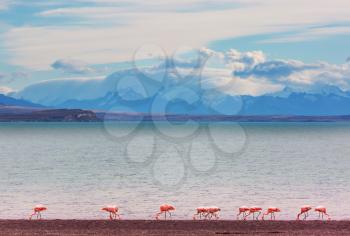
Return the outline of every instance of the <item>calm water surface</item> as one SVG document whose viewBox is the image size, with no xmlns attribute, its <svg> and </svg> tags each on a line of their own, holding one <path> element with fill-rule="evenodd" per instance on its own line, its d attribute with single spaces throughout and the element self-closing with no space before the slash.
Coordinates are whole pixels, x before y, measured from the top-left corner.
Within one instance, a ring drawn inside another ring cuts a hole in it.
<svg viewBox="0 0 350 236">
<path fill-rule="evenodd" d="M 39 203 L 47 205 L 49 209 L 45 214 L 45 218 L 69 218 L 90 219 L 107 217 L 99 209 L 106 204 L 115 204 L 119 206 L 123 219 L 139 219 L 153 217 L 161 203 L 169 203 L 175 205 L 177 209 L 174 216 L 180 219 L 191 219 L 195 208 L 199 206 L 214 205 L 222 207 L 221 219 L 234 219 L 237 207 L 242 205 L 277 206 L 281 208 L 280 219 L 294 219 L 300 206 L 304 204 L 328 206 L 330 215 L 335 219 L 350 219 L 350 124 L 342 123 L 265 123 L 201 125 L 161 125 L 144 124 L 137 128 L 133 124 L 121 123 L 111 123 L 106 125 L 94 123 L 85 124 L 69 123 L 29 123 L 17 124 L 1 123 L 0 128 L 0 218 L 26 218 L 30 213 L 32 206 Z M 311 217 L 316 218 L 317 214 L 313 213 Z"/>
</svg>

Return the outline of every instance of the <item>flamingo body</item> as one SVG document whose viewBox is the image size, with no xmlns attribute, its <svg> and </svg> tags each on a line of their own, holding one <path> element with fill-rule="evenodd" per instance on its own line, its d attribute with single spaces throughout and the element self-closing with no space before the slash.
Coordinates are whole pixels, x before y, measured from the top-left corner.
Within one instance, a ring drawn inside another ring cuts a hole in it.
<svg viewBox="0 0 350 236">
<path fill-rule="evenodd" d="M 242 213 L 243 218 L 241 219 L 244 219 L 248 213 L 250 209 L 250 208 L 246 206 L 242 206 L 240 207 L 239 208 L 239 213 L 237 215 L 237 220 L 239 220 L 239 217 Z"/>
<path fill-rule="evenodd" d="M 275 213 L 282 211 L 278 208 L 276 207 L 269 207 L 265 213 L 263 214 L 262 219 L 263 220 L 264 220 L 264 216 L 269 215 L 270 213 L 271 219 L 271 220 L 275 220 Z"/>
<path fill-rule="evenodd" d="M 193 215 L 193 220 L 196 220 L 196 216 L 198 216 L 199 214 L 200 220 L 203 216 L 204 218 L 205 219 L 209 219 L 209 220 L 213 218 L 214 217 L 215 219 L 219 219 L 218 212 L 222 210 L 220 208 L 215 206 L 210 206 L 212 207 L 199 207 L 195 210 L 197 210 L 197 213 Z"/>
<path fill-rule="evenodd" d="M 305 205 L 301 207 L 300 212 L 297 216 L 297 220 L 300 220 L 300 216 L 303 215 L 304 215 L 304 216 L 303 220 L 307 220 L 305 219 L 309 216 L 308 213 L 312 208 L 310 205 Z"/>
<path fill-rule="evenodd" d="M 109 216 L 110 220 L 116 220 L 117 218 L 120 219 L 120 215 L 118 214 L 119 208 L 117 206 L 113 205 L 109 205 L 104 207 L 100 210 L 105 211 L 109 213 Z"/>
<path fill-rule="evenodd" d="M 323 206 L 317 206 L 315 209 L 315 211 L 319 213 L 319 220 L 322 216 L 322 220 L 324 217 L 325 214 L 328 218 L 329 221 L 330 219 L 330 217 L 328 213 L 327 215 L 327 211 L 325 207 Z"/>
<path fill-rule="evenodd" d="M 168 213 L 170 217 L 172 216 L 171 213 L 171 211 L 175 211 L 175 207 L 171 205 L 165 204 L 160 206 L 160 210 L 156 215 L 156 219 L 159 220 L 159 216 L 164 213 L 164 219 L 166 220 L 167 215 Z"/>
<path fill-rule="evenodd" d="M 40 205 L 36 205 L 33 209 L 33 213 L 30 215 L 29 219 L 31 220 L 33 216 L 37 215 L 36 216 L 37 219 L 42 219 L 41 212 L 48 210 L 46 209 L 48 208 L 43 205 L 39 204 Z"/>
<path fill-rule="evenodd" d="M 258 220 L 259 217 L 261 213 L 262 209 L 263 208 L 256 206 L 252 206 L 254 207 L 250 207 L 249 210 L 248 214 L 245 215 L 244 220 L 246 220 L 248 216 L 252 214 L 253 216 L 253 220 Z M 259 213 L 258 214 L 255 218 L 255 213 Z"/>
</svg>

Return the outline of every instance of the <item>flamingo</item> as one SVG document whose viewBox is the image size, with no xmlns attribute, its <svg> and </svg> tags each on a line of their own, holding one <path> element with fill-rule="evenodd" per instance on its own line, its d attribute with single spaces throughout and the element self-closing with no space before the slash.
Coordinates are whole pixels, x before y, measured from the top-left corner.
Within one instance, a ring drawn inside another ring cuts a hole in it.
<svg viewBox="0 0 350 236">
<path fill-rule="evenodd" d="M 316 210 L 319 214 L 319 220 L 321 217 L 321 215 L 323 220 L 324 216 L 325 214 L 328 218 L 329 221 L 331 219 L 329 215 L 328 213 L 327 215 L 327 211 L 325 207 L 323 206 L 318 206 L 315 208 L 315 212 Z"/>
<path fill-rule="evenodd" d="M 218 207 L 214 206 L 210 207 L 198 207 L 197 209 L 197 213 L 193 215 L 193 220 L 196 220 L 196 216 L 200 215 L 199 216 L 201 220 L 202 216 L 205 218 L 203 219 L 212 219 L 210 218 L 215 217 L 215 219 L 219 219 L 218 212 L 222 210 Z"/>
<path fill-rule="evenodd" d="M 119 210 L 117 206 L 113 205 L 109 205 L 104 207 L 100 210 L 105 211 L 109 213 L 109 216 L 110 220 L 116 220 L 117 218 L 120 219 L 120 215 L 118 213 Z"/>
<path fill-rule="evenodd" d="M 201 220 L 202 216 L 206 218 L 207 208 L 205 207 L 199 207 L 195 210 L 197 210 L 197 212 L 195 215 L 194 213 L 193 220 L 196 220 L 196 216 L 200 215 L 199 216 Z"/>
<path fill-rule="evenodd" d="M 280 212 L 280 209 L 275 207 L 269 207 L 265 213 L 263 214 L 262 219 L 263 220 L 264 220 L 264 216 L 269 215 L 270 213 L 271 217 L 271 220 L 275 220 L 275 214 L 276 212 Z"/>
<path fill-rule="evenodd" d="M 303 215 L 304 215 L 304 216 L 303 220 L 307 220 L 305 219 L 309 216 L 308 213 L 312 208 L 310 205 L 305 205 L 301 207 L 301 211 L 300 212 L 297 216 L 297 220 L 300 220 L 300 216 Z"/>
<path fill-rule="evenodd" d="M 209 217 L 210 220 L 212 217 L 215 217 L 215 219 L 219 219 L 218 213 L 220 213 L 218 212 L 222 210 L 218 207 L 214 206 L 213 207 L 209 207 L 207 210 L 208 214 L 207 212 L 207 216 Z"/>
<path fill-rule="evenodd" d="M 242 219 L 244 219 L 246 215 L 247 213 L 248 215 L 247 211 L 248 213 L 250 208 L 246 206 L 241 206 L 239 209 L 239 213 L 237 215 L 237 220 L 239 220 L 239 217 L 242 213 L 243 217 Z"/>
<path fill-rule="evenodd" d="M 33 209 L 34 212 L 30 215 L 29 219 L 30 221 L 35 214 L 37 219 L 42 219 L 41 214 L 41 212 L 47 210 L 47 206 L 46 208 L 44 205 L 38 204 L 40 205 L 36 205 Z"/>
<path fill-rule="evenodd" d="M 159 216 L 164 213 L 164 218 L 166 221 L 167 212 L 171 218 L 171 216 L 172 216 L 170 211 L 175 211 L 175 207 L 171 205 L 166 204 L 161 206 L 160 207 L 160 212 L 156 214 L 156 219 L 159 220 Z"/>
<path fill-rule="evenodd" d="M 259 217 L 261 213 L 262 209 L 261 207 L 254 206 L 249 208 L 249 213 L 245 215 L 244 220 L 246 220 L 249 215 L 253 214 L 253 220 L 258 220 Z M 258 213 L 257 217 L 255 217 L 255 213 Z"/>
</svg>

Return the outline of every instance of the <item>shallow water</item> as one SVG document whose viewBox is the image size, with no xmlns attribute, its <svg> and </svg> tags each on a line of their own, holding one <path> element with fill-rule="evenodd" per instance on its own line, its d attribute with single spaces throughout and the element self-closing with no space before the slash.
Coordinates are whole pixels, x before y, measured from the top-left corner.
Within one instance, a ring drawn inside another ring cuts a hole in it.
<svg viewBox="0 0 350 236">
<path fill-rule="evenodd" d="M 220 215 L 222 219 L 235 219 L 237 208 L 242 205 L 276 206 L 282 209 L 278 219 L 294 219 L 300 206 L 305 204 L 326 206 L 333 219 L 350 219 L 350 204 L 348 204 L 350 184 L 350 123 L 282 123 L 200 124 L 144 124 L 137 126 L 133 123 L 110 123 L 106 124 L 92 123 L 1 123 L 0 128 L 0 218 L 27 218 L 34 204 L 46 204 L 50 209 L 43 214 L 48 219 L 59 218 L 65 219 L 72 218 L 86 219 L 103 218 L 107 216 L 99 209 L 106 204 L 119 205 L 123 219 L 141 219 L 153 217 L 161 203 L 171 203 L 177 208 L 174 217 L 181 219 L 191 219 L 195 208 L 199 206 L 215 205 L 222 208 Z M 310 218 L 316 218 L 318 214 L 312 213 Z"/>
</svg>

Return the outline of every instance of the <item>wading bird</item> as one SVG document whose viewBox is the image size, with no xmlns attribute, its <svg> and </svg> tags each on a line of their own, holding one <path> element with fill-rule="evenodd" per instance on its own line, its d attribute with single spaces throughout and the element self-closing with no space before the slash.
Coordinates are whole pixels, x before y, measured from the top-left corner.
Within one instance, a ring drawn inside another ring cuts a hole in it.
<svg viewBox="0 0 350 236">
<path fill-rule="evenodd" d="M 242 220 L 244 220 L 250 209 L 249 207 L 245 206 L 241 206 L 239 209 L 239 213 L 237 215 L 237 220 L 239 220 L 239 217 L 242 213 Z"/>
<path fill-rule="evenodd" d="M 264 220 L 264 216 L 266 216 L 270 214 L 271 220 L 275 220 L 275 214 L 276 212 L 280 212 L 280 209 L 275 207 L 269 207 L 266 212 L 262 215 L 262 220 Z"/>
<path fill-rule="evenodd" d="M 201 220 L 203 216 L 204 219 L 208 219 L 210 220 L 214 217 L 215 219 L 219 219 L 218 213 L 222 210 L 218 207 L 212 206 L 214 207 L 199 207 L 195 210 L 197 210 L 197 213 L 193 215 L 193 220 L 196 220 L 196 217 L 199 216 Z"/>
<path fill-rule="evenodd" d="M 120 215 L 118 213 L 119 210 L 117 206 L 113 205 L 109 205 L 107 206 L 102 208 L 102 209 L 100 210 L 105 211 L 109 213 L 109 216 L 110 220 L 115 220 L 120 219 Z"/>
<path fill-rule="evenodd" d="M 37 219 L 42 219 L 41 212 L 47 210 L 47 209 L 48 208 L 43 205 L 36 205 L 33 209 L 34 212 L 30 215 L 29 220 L 31 220 L 33 216 L 37 215 L 36 216 Z"/>
<path fill-rule="evenodd" d="M 209 219 L 210 220 L 213 216 L 216 220 L 219 219 L 218 213 L 220 213 L 218 212 L 222 210 L 218 207 L 212 206 L 214 207 L 210 207 L 206 210 L 208 210 L 207 216 Z"/>
<path fill-rule="evenodd" d="M 170 217 L 172 216 L 170 211 L 175 211 L 175 207 L 174 207 L 171 205 L 166 204 L 161 206 L 160 207 L 160 212 L 156 214 L 156 219 L 159 220 L 159 216 L 164 213 L 164 218 L 165 220 L 167 219 L 167 215 L 168 213 Z"/>
<path fill-rule="evenodd" d="M 193 215 L 193 220 L 196 220 L 196 218 L 198 215 L 201 220 L 203 218 L 201 217 L 206 218 L 207 210 L 207 208 L 205 207 L 199 207 L 196 209 L 197 213 Z"/>
<path fill-rule="evenodd" d="M 327 215 L 327 211 L 325 207 L 323 206 L 317 206 L 315 209 L 315 211 L 319 213 L 319 220 L 322 216 L 322 221 L 324 218 L 324 216 L 325 214 L 328 218 L 329 221 L 331 219 L 329 215 L 328 213 Z"/>
<path fill-rule="evenodd" d="M 300 220 L 300 216 L 303 215 L 304 215 L 304 216 L 303 220 L 307 220 L 305 219 L 309 216 L 308 212 L 313 208 L 309 205 L 304 205 L 303 207 L 302 205 L 300 212 L 297 216 L 297 220 Z"/>
<path fill-rule="evenodd" d="M 258 220 L 259 217 L 261 213 L 262 209 L 261 207 L 254 206 L 249 208 L 249 213 L 245 215 L 247 216 L 244 217 L 244 220 L 246 220 L 249 215 L 253 214 L 253 220 Z M 258 214 L 255 218 L 255 213 L 259 213 Z"/>
</svg>

